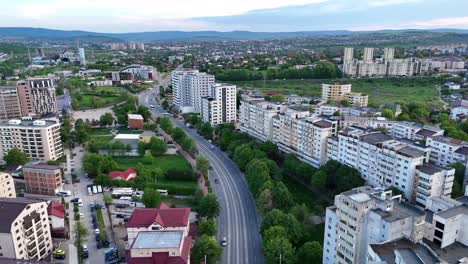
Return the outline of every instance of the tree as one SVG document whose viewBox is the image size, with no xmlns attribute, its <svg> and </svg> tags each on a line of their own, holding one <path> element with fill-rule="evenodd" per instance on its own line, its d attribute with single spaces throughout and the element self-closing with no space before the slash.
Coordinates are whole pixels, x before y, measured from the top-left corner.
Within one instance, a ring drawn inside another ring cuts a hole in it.
<svg viewBox="0 0 468 264">
<path fill-rule="evenodd" d="M 274 207 L 280 209 L 285 210 L 287 211 L 294 203 L 293 198 L 291 194 L 286 186 L 283 182 L 277 182 L 275 186 L 272 190 L 273 204 Z"/>
<path fill-rule="evenodd" d="M 137 146 L 137 150 L 140 156 L 143 156 L 146 152 L 147 147 L 147 143 L 146 143 L 143 141 L 139 141 Z"/>
<path fill-rule="evenodd" d="M 199 172 L 205 175 L 207 175 L 208 170 L 210 166 L 210 162 L 209 161 L 206 157 L 202 156 L 198 156 L 196 160 L 196 167 Z"/>
<path fill-rule="evenodd" d="M 83 158 L 83 170 L 91 176 L 96 176 L 101 173 L 103 174 L 107 174 L 108 172 L 117 168 L 117 163 L 109 156 L 100 155 L 95 153 L 86 153 Z"/>
<path fill-rule="evenodd" d="M 276 94 L 271 96 L 270 101 L 275 102 L 281 103 L 285 101 L 285 96 L 282 94 Z"/>
<path fill-rule="evenodd" d="M 163 131 L 164 130 L 167 133 L 171 133 L 172 129 L 172 123 L 169 117 L 165 116 L 164 116 L 159 119 L 159 125 Z"/>
<path fill-rule="evenodd" d="M 107 205 L 112 203 L 113 201 L 113 199 L 111 195 L 107 193 L 105 194 L 104 195 L 104 201 L 106 205 L 107 203 Z"/>
<path fill-rule="evenodd" d="M 291 263 L 295 263 L 294 249 L 291 243 L 287 238 L 283 237 L 276 237 L 270 239 L 266 241 L 263 249 L 265 258 L 265 264 L 278 264 L 281 256 L 281 263 L 287 264 Z M 308 262 L 303 262 L 306 263 Z"/>
<path fill-rule="evenodd" d="M 149 153 L 145 153 L 143 156 L 143 158 L 141 160 L 142 163 L 146 165 L 151 165 L 153 163 L 154 159 L 154 157 Z"/>
<path fill-rule="evenodd" d="M 271 190 L 268 188 L 266 188 L 262 190 L 258 197 L 257 202 L 257 207 L 259 211 L 263 214 L 265 214 L 272 210 L 273 208 L 273 200 Z"/>
<path fill-rule="evenodd" d="M 191 153 L 195 152 L 196 148 L 196 146 L 195 141 L 188 137 L 185 137 L 180 144 L 183 150 L 187 151 L 187 152 Z"/>
<path fill-rule="evenodd" d="M 300 241 L 304 234 L 304 229 L 302 224 L 291 214 L 286 214 L 278 209 L 273 209 L 265 215 L 264 219 L 261 225 L 261 234 L 264 235 L 265 231 L 269 228 L 273 226 L 281 226 L 286 229 L 288 234 L 288 238 L 292 243 L 296 244 Z"/>
<path fill-rule="evenodd" d="M 212 139 L 214 130 L 209 122 L 205 122 L 201 127 L 199 132 L 204 138 L 208 139 Z"/>
<path fill-rule="evenodd" d="M 151 208 L 158 207 L 162 201 L 162 199 L 161 194 L 157 191 L 153 189 L 149 188 L 145 188 L 141 199 L 146 208 Z"/>
<path fill-rule="evenodd" d="M 311 184 L 319 188 L 325 188 L 325 187 L 327 180 L 327 175 L 324 171 L 318 170 L 313 175 L 311 179 Z"/>
<path fill-rule="evenodd" d="M 316 241 L 311 241 L 313 242 L 307 242 L 300 247 L 297 253 L 298 259 L 299 259 L 304 263 L 321 263 L 322 261 L 322 247 L 320 243 Z"/>
<path fill-rule="evenodd" d="M 102 115 L 101 116 L 99 122 L 101 127 L 105 127 L 110 126 L 113 124 L 114 120 L 114 118 L 112 114 L 110 113 L 106 113 Z"/>
<path fill-rule="evenodd" d="M 179 127 L 175 127 L 171 132 L 172 132 L 171 134 L 172 138 L 174 141 L 179 143 L 182 142 L 183 139 L 187 137 L 187 136 L 183 129 Z"/>
<path fill-rule="evenodd" d="M 215 236 L 217 232 L 216 227 L 215 221 L 213 219 L 209 219 L 204 221 L 203 221 L 199 224 L 198 229 L 198 234 L 199 236 L 206 235 L 211 237 Z"/>
<path fill-rule="evenodd" d="M 278 237 L 282 237 L 286 238 L 288 237 L 287 230 L 282 226 L 272 226 L 265 231 L 263 237 L 262 235 L 262 239 L 265 246 L 265 242 L 266 242 L 271 239 Z"/>
<path fill-rule="evenodd" d="M 350 104 L 348 100 L 341 100 L 340 103 L 340 105 L 344 107 L 348 107 Z"/>
<path fill-rule="evenodd" d="M 213 193 L 208 193 L 206 196 L 201 199 L 200 200 L 198 204 L 198 209 L 199 213 L 202 217 L 213 218 L 217 217 L 219 213 L 220 209 L 220 207 L 216 197 Z"/>
<path fill-rule="evenodd" d="M 196 263 L 201 263 L 204 259 L 206 255 L 207 260 L 207 264 L 214 263 L 220 259 L 222 251 L 216 240 L 211 237 L 207 235 L 202 235 L 195 241 L 194 245 L 191 250 L 191 262 Z"/>
<path fill-rule="evenodd" d="M 382 110 L 382 112 L 381 116 L 386 118 L 390 120 L 393 120 L 394 118 L 394 113 L 392 109 L 386 108 Z"/>
<path fill-rule="evenodd" d="M 19 150 L 19 149 L 15 147 L 10 150 L 4 155 L 4 159 L 8 166 L 13 164 L 16 165 L 23 165 L 29 161 L 30 160 L 29 156 L 25 153 Z"/>
<path fill-rule="evenodd" d="M 162 140 L 158 138 L 154 137 L 152 137 L 150 143 L 151 144 L 150 151 L 153 156 L 155 156 L 163 154 L 167 151 L 167 144 Z"/>
</svg>

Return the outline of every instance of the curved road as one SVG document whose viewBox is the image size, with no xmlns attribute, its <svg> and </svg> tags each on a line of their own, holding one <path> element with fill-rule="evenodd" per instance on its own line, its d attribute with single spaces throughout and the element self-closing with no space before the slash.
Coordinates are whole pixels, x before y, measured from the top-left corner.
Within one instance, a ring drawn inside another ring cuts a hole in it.
<svg viewBox="0 0 468 264">
<path fill-rule="evenodd" d="M 245 178 L 236 165 L 225 153 L 217 148 L 211 149 L 212 145 L 206 140 L 191 129 L 187 128 L 182 121 L 171 117 L 173 124 L 184 129 L 187 135 L 196 141 L 200 154 L 209 159 L 212 167 L 209 177 L 212 188 L 217 197 L 221 207 L 220 214 L 217 220 L 218 235 L 217 236 L 219 242 L 225 236 L 227 239 L 227 247 L 224 248 L 220 263 L 227 264 L 250 264 L 263 263 L 259 225 L 256 212 L 254 199 L 248 189 Z M 165 112 L 155 101 L 156 94 L 158 90 L 152 89 L 144 92 L 139 95 L 140 104 L 146 106 L 155 105 L 153 112 L 153 116 L 158 116 Z M 219 179 L 219 183 L 215 183 L 214 178 Z"/>
</svg>

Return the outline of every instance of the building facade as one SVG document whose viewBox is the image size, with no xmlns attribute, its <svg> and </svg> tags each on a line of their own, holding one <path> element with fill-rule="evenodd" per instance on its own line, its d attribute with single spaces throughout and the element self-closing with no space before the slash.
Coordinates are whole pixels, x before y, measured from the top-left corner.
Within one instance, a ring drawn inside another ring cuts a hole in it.
<svg viewBox="0 0 468 264">
<path fill-rule="evenodd" d="M 225 123 L 232 123 L 236 122 L 237 116 L 236 102 L 237 94 L 236 86 L 227 84 L 215 83 L 210 87 L 210 91 L 209 96 L 201 98 L 201 117 L 204 122 L 209 122 L 213 126 Z"/>
<path fill-rule="evenodd" d="M 19 81 L 17 84 L 17 89 L 21 110 L 22 116 L 36 115 L 40 116 L 49 114 L 53 114 L 57 113 L 57 106 L 55 93 L 54 80 L 48 77 L 35 77 L 27 79 L 29 80 L 25 81 Z"/>
<path fill-rule="evenodd" d="M 133 129 L 143 129 L 144 121 L 144 119 L 141 115 L 137 114 L 128 114 L 128 128 Z"/>
<path fill-rule="evenodd" d="M 201 98 L 209 95 L 209 89 L 215 81 L 214 76 L 209 74 L 199 72 L 198 70 L 189 70 L 185 71 L 176 71 L 172 72 L 173 101 L 173 104 L 183 113 L 190 113 L 188 112 L 200 113 L 201 109 Z"/>
<path fill-rule="evenodd" d="M 6 120 L 21 117 L 21 110 L 18 96 L 17 89 L 16 87 L 0 87 L 0 119 Z"/>
<path fill-rule="evenodd" d="M 368 96 L 361 93 L 351 92 L 351 84 L 342 84 L 336 83 L 334 84 L 322 84 L 322 100 L 327 101 L 338 101 L 347 100 L 351 106 L 360 107 L 364 107 L 368 105 Z"/>
<path fill-rule="evenodd" d="M 0 198 L 0 213 L 1 217 L 0 234 L 0 253 L 3 257 L 7 257 L 16 259 L 33 260 L 45 260 L 52 252 L 53 246 L 49 226 L 49 222 L 47 210 L 47 204 L 44 202 L 22 198 Z"/>
<path fill-rule="evenodd" d="M 55 165 L 50 165 L 43 163 L 30 163 L 23 166 L 23 174 L 25 182 L 26 188 L 26 192 L 34 194 L 47 195 L 51 196 L 55 196 L 57 192 L 63 189 L 62 173 L 60 167 Z"/>
<path fill-rule="evenodd" d="M 13 148 L 17 148 L 27 154 L 33 160 L 39 160 L 46 161 L 60 159 L 64 154 L 62 146 L 60 131 L 60 125 L 57 121 L 43 120 L 18 120 L 14 119 L 14 120 L 0 122 L 0 159 L 3 159 L 4 155 Z"/>
<path fill-rule="evenodd" d="M 1 197 L 8 198 L 15 198 L 16 196 L 16 192 L 15 188 L 14 181 L 13 177 L 9 174 L 8 173 L 0 172 L 0 199 Z"/>
</svg>

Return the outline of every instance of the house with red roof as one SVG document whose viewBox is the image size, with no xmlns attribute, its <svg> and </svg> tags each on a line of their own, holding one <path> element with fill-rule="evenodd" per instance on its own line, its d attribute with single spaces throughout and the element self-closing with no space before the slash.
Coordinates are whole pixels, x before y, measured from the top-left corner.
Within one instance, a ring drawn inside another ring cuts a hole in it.
<svg viewBox="0 0 468 264">
<path fill-rule="evenodd" d="M 108 175 L 110 179 L 115 180 L 133 181 L 136 177 L 137 176 L 137 172 L 134 168 L 130 168 L 124 171 L 110 171 Z"/>
<path fill-rule="evenodd" d="M 48 209 L 47 207 L 48 214 L 51 233 L 53 237 L 61 237 L 59 238 L 65 237 L 66 232 L 65 223 L 65 208 L 63 204 L 59 202 L 55 201 L 50 201 L 48 204 Z"/>
<path fill-rule="evenodd" d="M 171 208 L 163 203 L 157 208 L 136 208 L 133 212 L 131 217 L 127 225 L 128 248 L 127 263 L 132 264 L 186 264 L 190 263 L 190 250 L 192 238 L 189 234 L 190 225 L 189 220 L 191 208 Z"/>
<path fill-rule="evenodd" d="M 187 236 L 189 231 L 189 218 L 191 210 L 190 208 L 171 208 L 162 202 L 158 208 L 136 208 L 133 212 L 131 218 L 127 224 L 128 246 L 132 245 L 134 239 L 137 237 L 138 233 L 146 231 L 183 231 L 184 236 Z"/>
</svg>

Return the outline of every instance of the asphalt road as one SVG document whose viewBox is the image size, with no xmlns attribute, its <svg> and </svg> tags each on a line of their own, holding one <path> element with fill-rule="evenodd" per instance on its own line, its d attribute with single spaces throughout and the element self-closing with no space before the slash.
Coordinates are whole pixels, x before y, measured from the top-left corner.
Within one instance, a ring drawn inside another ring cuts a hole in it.
<svg viewBox="0 0 468 264">
<path fill-rule="evenodd" d="M 71 110 L 71 98 L 68 89 L 64 89 L 64 95 L 58 96 L 57 97 L 57 108 L 59 112 L 59 113 L 64 109 L 68 111 Z"/>
<path fill-rule="evenodd" d="M 261 247 L 261 240 L 259 232 L 259 223 L 256 212 L 254 199 L 248 189 L 246 181 L 242 173 L 237 167 L 235 163 L 222 151 L 217 148 L 211 149 L 211 144 L 193 130 L 186 127 L 182 121 L 171 117 L 173 124 L 184 129 L 189 136 L 196 141 L 200 154 L 208 158 L 213 168 L 210 172 L 209 178 L 212 185 L 212 188 L 217 197 L 221 207 L 220 214 L 217 220 L 218 235 L 217 236 L 219 242 L 225 236 L 227 239 L 227 247 L 224 248 L 220 263 L 240 263 L 244 264 L 253 263 L 263 263 L 263 259 Z M 165 112 L 155 101 L 157 90 L 153 89 L 144 92 L 139 95 L 140 104 L 148 106 L 155 105 L 153 112 L 153 116 L 159 116 Z M 214 178 L 219 179 L 220 183 L 215 183 Z"/>
</svg>

